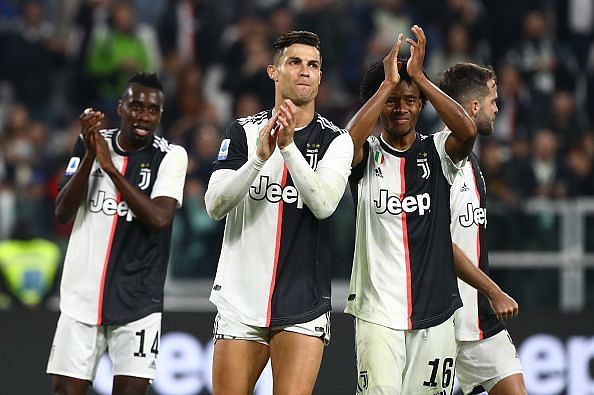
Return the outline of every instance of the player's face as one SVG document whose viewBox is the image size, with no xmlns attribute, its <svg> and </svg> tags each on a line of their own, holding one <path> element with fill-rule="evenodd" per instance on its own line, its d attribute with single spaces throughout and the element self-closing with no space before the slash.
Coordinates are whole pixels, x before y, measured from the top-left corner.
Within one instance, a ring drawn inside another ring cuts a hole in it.
<svg viewBox="0 0 594 395">
<path fill-rule="evenodd" d="M 118 114 L 121 118 L 121 127 L 123 140 L 132 147 L 142 147 L 150 142 L 160 122 L 164 100 L 164 96 L 162 92 L 157 89 L 147 87 L 137 84 L 132 84 L 128 86 L 121 99 L 118 106 Z"/>
<path fill-rule="evenodd" d="M 401 137 L 409 133 L 414 130 L 422 107 L 419 87 L 415 84 L 410 84 L 402 80 L 394 89 L 386 101 L 380 115 L 382 129 L 395 137 Z"/>
<path fill-rule="evenodd" d="M 322 74 L 321 69 L 321 60 L 319 51 L 314 47 L 302 44 L 293 44 L 285 49 L 277 64 L 270 66 L 269 71 L 269 75 L 275 81 L 275 85 L 283 99 L 291 99 L 298 107 L 314 100 L 317 95 Z"/>
<path fill-rule="evenodd" d="M 488 83 L 489 91 L 488 95 L 484 98 L 480 106 L 480 109 L 475 120 L 475 125 L 476 123 L 478 133 L 482 135 L 490 135 L 493 131 L 493 126 L 496 115 L 498 111 L 497 102 L 497 86 L 495 80 L 490 80 Z"/>
</svg>

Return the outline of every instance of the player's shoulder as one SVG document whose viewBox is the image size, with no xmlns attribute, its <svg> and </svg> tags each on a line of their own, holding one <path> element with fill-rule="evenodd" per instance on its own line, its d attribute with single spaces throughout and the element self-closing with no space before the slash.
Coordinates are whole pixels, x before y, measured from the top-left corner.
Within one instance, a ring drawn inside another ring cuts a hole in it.
<svg viewBox="0 0 594 395">
<path fill-rule="evenodd" d="M 316 119 L 315 121 L 317 126 L 324 132 L 338 135 L 349 134 L 347 130 L 339 127 L 335 123 L 318 113 L 316 113 Z"/>
<path fill-rule="evenodd" d="M 184 147 L 178 144 L 173 143 L 169 141 L 164 137 L 155 135 L 153 141 L 152 145 L 153 149 L 154 149 L 166 154 L 170 153 L 176 155 L 183 155 L 188 156 Z"/>
<path fill-rule="evenodd" d="M 105 139 L 110 139 L 114 136 L 113 135 L 117 133 L 119 129 L 117 128 L 113 128 L 109 129 L 101 129 L 100 132 Z M 81 135 L 82 137 L 82 134 Z"/>
<path fill-rule="evenodd" d="M 256 114 L 249 116 L 236 119 L 234 123 L 242 127 L 256 126 L 260 125 L 268 120 L 269 116 L 269 112 L 267 109 Z"/>
</svg>

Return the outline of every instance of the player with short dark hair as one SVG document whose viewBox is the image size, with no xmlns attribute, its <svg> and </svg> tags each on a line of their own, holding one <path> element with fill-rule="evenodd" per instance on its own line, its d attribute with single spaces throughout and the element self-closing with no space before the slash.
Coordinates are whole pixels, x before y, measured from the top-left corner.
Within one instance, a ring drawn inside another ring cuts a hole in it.
<svg viewBox="0 0 594 395">
<path fill-rule="evenodd" d="M 355 317 L 355 335 L 358 375 L 357 394 L 450 394 L 454 381 L 454 362 L 456 355 L 453 314 L 462 305 L 458 291 L 451 241 L 449 203 L 450 187 L 473 146 L 477 128 L 462 107 L 433 84 L 423 72 L 426 40 L 423 30 L 415 24 L 411 29 L 416 39 L 407 38 L 411 51 L 410 59 L 398 59 L 398 53 L 404 37 L 400 34 L 393 48 L 384 59 L 368 69 L 361 90 L 364 97 L 372 94 L 347 125 L 354 142 L 355 151 L 350 182 L 356 206 L 356 236 L 353 269 L 348 300 L 345 311 Z M 416 129 L 417 120 L 424 105 L 424 97 L 431 103 L 447 126 L 446 130 L 430 135 L 422 135 Z M 378 117 L 381 125 L 380 137 L 372 136 Z"/>
<path fill-rule="evenodd" d="M 464 306 L 455 313 L 455 328 L 458 350 L 456 361 L 456 373 L 463 392 L 468 395 L 480 386 L 489 393 L 514 395 L 526 393 L 520 361 L 510 337 L 501 319 L 514 318 L 518 313 L 518 304 L 500 289 L 488 276 L 489 270 L 488 253 L 486 241 L 487 214 L 486 185 L 480 169 L 477 156 L 472 152 L 451 188 L 451 225 L 452 239 L 455 245 L 454 252 L 456 261 L 465 261 L 470 269 L 479 268 L 483 275 L 474 280 L 479 282 L 481 293 L 460 279 L 458 285 Z M 493 124 L 497 111 L 497 78 L 492 68 L 469 63 L 458 63 L 445 71 L 439 83 L 440 88 L 463 106 L 476 125 L 479 135 L 490 135 L 493 130 Z M 461 271 L 457 262 L 458 273 L 461 279 L 468 281 L 469 271 Z"/>
<path fill-rule="evenodd" d="M 188 159 L 185 149 L 155 135 L 162 114 L 164 101 L 163 87 L 156 74 L 141 73 L 130 77 L 116 109 L 121 121 L 119 129 L 101 130 L 104 113 L 87 108 L 79 117 L 82 129 L 65 172 L 56 201 L 55 215 L 63 223 L 75 220 L 65 259 L 60 292 L 60 315 L 46 371 L 53 375 L 54 394 L 83 395 L 94 378 L 101 357 L 107 349 L 112 361 L 114 378 L 113 394 L 145 395 L 150 380 L 155 378 L 163 305 L 164 284 L 170 252 L 172 223 L 175 209 L 181 206 Z"/>
<path fill-rule="evenodd" d="M 321 79 L 322 64 L 317 34 L 294 30 L 276 40 L 273 64 L 267 66 L 267 72 L 275 87 L 275 108 L 248 117 L 238 119 L 229 126 L 223 139 L 205 197 L 207 211 L 216 221 L 226 217 L 224 238 L 216 276 L 210 298 L 218 310 L 214 328 L 213 386 L 214 394 L 251 394 L 264 367 L 271 359 L 274 394 L 311 394 L 316 380 L 324 348 L 330 337 L 330 265 L 324 252 L 328 230 L 326 219 L 334 212 L 344 192 L 350 170 L 353 148 L 349 134 L 315 111 L 315 101 Z"/>
</svg>

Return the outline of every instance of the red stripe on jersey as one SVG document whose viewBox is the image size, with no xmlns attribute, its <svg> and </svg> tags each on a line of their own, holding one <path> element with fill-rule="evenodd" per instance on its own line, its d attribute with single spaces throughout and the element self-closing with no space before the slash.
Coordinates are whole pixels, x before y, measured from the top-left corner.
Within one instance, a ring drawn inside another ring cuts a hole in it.
<svg viewBox="0 0 594 395">
<path fill-rule="evenodd" d="M 104 261 L 103 269 L 101 279 L 99 292 L 98 305 L 97 324 L 99 327 L 102 323 L 103 297 L 104 296 L 105 278 L 106 274 L 110 257 L 112 245 L 119 217 L 115 212 L 113 219 L 110 233 L 109 240 Z M 121 172 L 121 174 L 125 174 L 126 169 L 128 162 L 128 157 L 124 157 L 124 160 Z M 119 191 L 116 196 L 116 205 L 120 203 L 121 199 L 121 194 Z"/>
<path fill-rule="evenodd" d="M 480 225 L 477 224 L 476 228 L 477 232 L 476 237 L 476 258 L 477 266 L 480 271 L 480 258 L 481 254 L 480 239 Z M 476 179 L 471 163 L 470 162 L 471 173 L 473 177 L 475 189 L 476 194 L 478 199 L 479 205 L 481 200 L 479 186 Z M 484 334 L 481 328 L 480 317 L 478 314 L 478 307 L 477 310 L 477 326 L 479 333 L 479 338 L 480 340 L 484 339 Z M 476 291 L 477 297 L 477 307 L 479 304 L 479 293 L 480 292 Z"/>
<path fill-rule="evenodd" d="M 403 210 L 401 214 L 402 222 L 403 242 L 405 257 L 406 276 L 407 288 L 408 326 L 408 330 L 412 329 L 412 293 L 411 278 L 410 255 L 408 240 L 407 219 L 406 212 Z M 406 190 L 405 167 L 406 160 L 403 157 L 400 164 L 401 192 L 400 200 L 403 201 Z"/>
<path fill-rule="evenodd" d="M 270 326 L 273 293 L 274 291 L 276 279 L 276 275 L 280 250 L 280 246 L 282 233 L 282 224 L 284 203 L 282 199 L 280 199 L 278 209 L 277 227 L 276 234 L 275 249 L 274 262 L 271 282 L 270 285 L 267 313 L 266 326 Z M 286 186 L 286 182 L 288 171 L 286 164 L 283 167 L 283 172 L 281 182 L 281 188 L 284 188 Z"/>
</svg>

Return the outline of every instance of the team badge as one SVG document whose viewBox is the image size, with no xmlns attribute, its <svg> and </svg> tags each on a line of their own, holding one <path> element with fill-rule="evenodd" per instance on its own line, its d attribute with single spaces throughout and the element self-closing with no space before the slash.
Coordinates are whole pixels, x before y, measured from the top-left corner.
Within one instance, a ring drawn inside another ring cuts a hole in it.
<svg viewBox="0 0 594 395">
<path fill-rule="evenodd" d="M 80 163 L 80 158 L 78 157 L 72 157 L 68 163 L 65 173 L 67 175 L 71 175 L 75 173 Z"/>
<path fill-rule="evenodd" d="M 146 166 L 143 164 L 140 170 L 140 175 L 141 179 L 138 185 L 138 186 L 141 190 L 145 190 L 149 187 L 151 179 L 151 169 L 147 167 L 143 167 Z"/>
<path fill-rule="evenodd" d="M 310 167 L 314 170 L 316 170 L 317 166 L 318 160 L 319 149 L 321 145 L 318 143 L 307 143 L 306 150 L 306 156 L 308 160 Z"/>
<path fill-rule="evenodd" d="M 224 139 L 221 143 L 221 145 L 218 153 L 217 160 L 226 160 L 228 156 L 228 154 L 230 143 L 230 139 Z"/>
<path fill-rule="evenodd" d="M 417 157 L 417 166 L 421 168 L 423 172 L 421 176 L 424 179 L 428 179 L 430 175 L 430 169 L 428 163 L 427 152 L 422 152 L 424 153 L 419 153 Z"/>
</svg>

